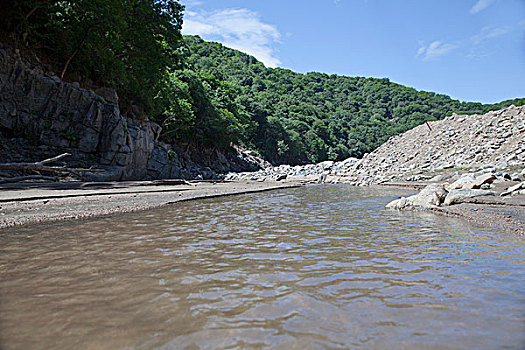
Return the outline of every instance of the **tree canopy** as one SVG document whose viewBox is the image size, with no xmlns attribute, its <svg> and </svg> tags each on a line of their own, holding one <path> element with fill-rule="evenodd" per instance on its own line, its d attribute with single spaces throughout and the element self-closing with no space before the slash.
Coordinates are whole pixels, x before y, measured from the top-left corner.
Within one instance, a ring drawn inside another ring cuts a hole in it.
<svg viewBox="0 0 525 350">
<path fill-rule="evenodd" d="M 188 143 L 225 149 L 235 144 L 244 144 L 275 164 L 283 163 L 294 164 L 344 159 L 350 156 L 359 157 L 373 150 L 389 138 L 427 121 L 441 119 L 452 113 L 483 113 L 513 104 L 523 105 L 525 98 L 489 105 L 456 101 L 445 95 L 416 90 L 382 79 L 333 75 L 315 72 L 303 74 L 280 68 L 268 68 L 251 56 L 216 43 L 207 42 L 196 36 L 181 37 L 184 7 L 176 0 L 0 0 L 0 39 L 41 54 L 60 76 L 69 81 L 92 81 L 94 85 L 108 86 L 116 89 L 120 97 L 120 106 L 124 113 L 138 109 L 145 115 L 163 126 L 163 140 L 173 143 Z"/>
<path fill-rule="evenodd" d="M 267 68 L 252 56 L 226 47 L 218 43 L 207 42 L 196 36 L 185 36 L 186 49 L 184 56 L 185 64 L 199 74 L 205 74 L 230 85 L 236 92 L 234 101 L 241 105 L 249 115 L 252 122 L 244 139 L 248 146 L 258 150 L 265 158 L 274 163 L 286 163 L 293 164 L 328 160 L 341 160 L 350 156 L 359 157 L 375 149 L 390 137 L 408 130 L 427 121 L 442 119 L 453 112 L 471 114 L 500 109 L 511 104 L 523 105 L 525 99 L 517 99 L 490 105 L 453 100 L 448 96 L 431 92 L 419 91 L 382 79 L 340 76 L 314 72 L 303 74 L 280 68 Z"/>
<path fill-rule="evenodd" d="M 44 54 L 45 58 L 57 69 L 57 74 L 70 80 L 80 80 L 88 78 L 98 84 L 116 88 L 124 104 L 138 104 L 149 113 L 157 113 L 163 108 L 161 102 L 155 99 L 166 81 L 169 70 L 177 67 L 180 63 L 176 49 L 181 39 L 181 33 L 183 6 L 176 0 L 83 0 L 69 1 L 47 0 L 3 0 L 0 27 L 4 40 L 14 40 L 17 45 L 26 47 Z"/>
</svg>

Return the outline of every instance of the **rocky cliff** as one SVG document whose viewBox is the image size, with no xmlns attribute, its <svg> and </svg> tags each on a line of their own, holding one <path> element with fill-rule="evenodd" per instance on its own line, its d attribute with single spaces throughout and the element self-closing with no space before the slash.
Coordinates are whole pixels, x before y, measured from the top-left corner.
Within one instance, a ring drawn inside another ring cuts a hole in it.
<svg viewBox="0 0 525 350">
<path fill-rule="evenodd" d="M 159 125 L 149 121 L 138 121 L 122 115 L 118 106 L 118 97 L 112 89 L 97 89 L 98 94 L 91 90 L 81 88 L 78 83 L 63 82 L 56 76 L 44 73 L 40 67 L 32 67 L 15 54 L 0 49 L 0 136 L 3 136 L 3 145 L 0 149 L 0 162 L 23 160 L 27 161 L 40 160 L 66 151 L 72 154 L 71 162 L 85 166 L 103 167 L 107 171 L 101 175 L 91 176 L 91 180 L 128 180 L 170 178 L 198 178 L 209 179 L 218 177 L 220 173 L 231 171 L 256 170 L 255 158 L 245 154 L 227 154 L 214 150 L 199 153 L 197 157 L 192 157 L 191 153 L 163 143 L 158 140 L 161 129 Z"/>
</svg>

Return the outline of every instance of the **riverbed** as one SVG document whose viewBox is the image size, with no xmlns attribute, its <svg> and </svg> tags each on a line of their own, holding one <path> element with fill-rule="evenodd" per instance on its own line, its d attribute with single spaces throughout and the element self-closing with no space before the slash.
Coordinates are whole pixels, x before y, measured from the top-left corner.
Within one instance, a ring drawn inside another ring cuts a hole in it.
<svg viewBox="0 0 525 350">
<path fill-rule="evenodd" d="M 423 212 L 401 212 L 385 210 L 384 205 L 399 195 L 398 190 L 327 185 L 277 190 L 270 192 L 183 202 L 147 211 L 114 215 L 85 220 L 5 229 L 0 237 L 0 349 L 160 349 L 280 348 L 295 349 L 354 348 L 401 349 L 467 349 L 524 348 L 525 337 L 525 241 L 522 237 L 474 226 L 464 221 Z"/>
</svg>

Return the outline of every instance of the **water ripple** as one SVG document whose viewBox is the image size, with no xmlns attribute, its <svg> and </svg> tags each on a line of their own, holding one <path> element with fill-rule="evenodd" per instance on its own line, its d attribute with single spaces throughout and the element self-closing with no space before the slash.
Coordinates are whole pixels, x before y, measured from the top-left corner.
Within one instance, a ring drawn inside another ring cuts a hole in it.
<svg viewBox="0 0 525 350">
<path fill-rule="evenodd" d="M 77 222 L 7 230 L 0 237 L 0 345 L 2 349 L 75 349 L 294 348 L 387 348 L 391 349 L 450 348 L 521 348 L 525 342 L 525 248 L 524 239 L 496 232 L 484 231 L 457 220 L 420 212 L 396 212 L 384 210 L 384 204 L 396 197 L 397 191 L 353 188 L 345 186 L 319 186 L 183 203 L 151 211 Z"/>
</svg>

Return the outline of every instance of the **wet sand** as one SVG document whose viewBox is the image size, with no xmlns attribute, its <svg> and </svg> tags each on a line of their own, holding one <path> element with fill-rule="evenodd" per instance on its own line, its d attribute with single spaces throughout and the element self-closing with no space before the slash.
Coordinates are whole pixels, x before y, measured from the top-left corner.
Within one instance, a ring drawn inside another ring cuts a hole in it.
<svg viewBox="0 0 525 350">
<path fill-rule="evenodd" d="M 463 203 L 434 209 L 432 211 L 438 214 L 465 219 L 475 225 L 487 228 L 491 228 L 509 232 L 519 235 L 525 236 L 525 206 L 501 205 L 474 203 Z"/>
</svg>

